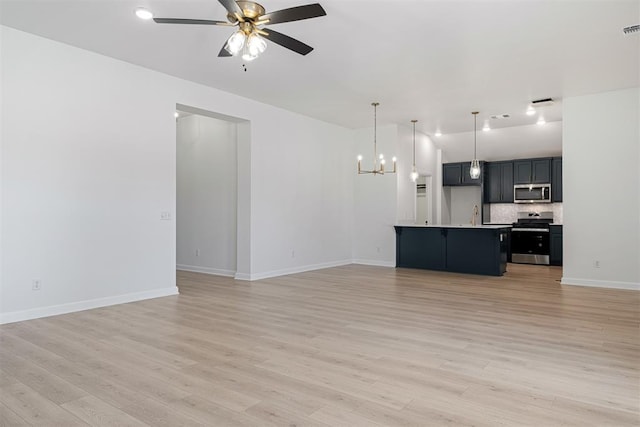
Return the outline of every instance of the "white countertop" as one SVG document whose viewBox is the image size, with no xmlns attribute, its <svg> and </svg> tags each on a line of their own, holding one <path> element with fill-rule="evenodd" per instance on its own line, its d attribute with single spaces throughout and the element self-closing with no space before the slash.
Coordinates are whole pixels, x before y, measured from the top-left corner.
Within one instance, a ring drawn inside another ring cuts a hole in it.
<svg viewBox="0 0 640 427">
<path fill-rule="evenodd" d="M 396 224 L 396 226 L 403 227 L 428 228 L 453 228 L 476 229 L 493 229 L 510 228 L 510 225 L 479 225 L 473 226 L 470 224 L 456 224 L 440 225 L 428 224 L 430 225 L 424 224 Z"/>
</svg>

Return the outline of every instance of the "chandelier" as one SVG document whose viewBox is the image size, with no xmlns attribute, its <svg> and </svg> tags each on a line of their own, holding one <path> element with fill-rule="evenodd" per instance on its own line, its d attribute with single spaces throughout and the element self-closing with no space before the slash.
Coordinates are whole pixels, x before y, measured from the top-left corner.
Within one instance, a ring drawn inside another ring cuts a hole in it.
<svg viewBox="0 0 640 427">
<path fill-rule="evenodd" d="M 474 157 L 471 163 L 470 168 L 470 175 L 471 179 L 478 179 L 480 175 L 480 167 L 476 152 L 477 145 L 476 141 L 477 135 L 477 127 L 476 129 L 477 121 L 477 114 L 480 113 L 476 111 L 471 113 L 474 117 Z"/>
<path fill-rule="evenodd" d="M 357 160 L 357 168 L 358 174 L 373 174 L 375 175 L 380 174 L 382 175 L 386 173 L 396 173 L 396 157 L 392 157 L 393 167 L 393 171 L 385 171 L 385 167 L 386 161 L 383 154 L 377 155 L 377 107 L 379 104 L 378 102 L 374 102 L 371 104 L 374 108 L 374 147 L 373 168 L 370 170 L 362 170 L 361 164 L 363 157 L 362 155 L 358 155 Z"/>
</svg>

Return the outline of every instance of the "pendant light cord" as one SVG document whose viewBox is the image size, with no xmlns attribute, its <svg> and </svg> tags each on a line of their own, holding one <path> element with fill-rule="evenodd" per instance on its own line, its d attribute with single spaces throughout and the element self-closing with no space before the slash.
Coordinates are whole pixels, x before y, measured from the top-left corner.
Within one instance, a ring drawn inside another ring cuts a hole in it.
<svg viewBox="0 0 640 427">
<path fill-rule="evenodd" d="M 374 165 L 377 165 L 377 106 L 380 104 L 376 102 L 372 103 L 374 107 Z"/>
<path fill-rule="evenodd" d="M 474 114 L 474 159 L 477 159 L 477 145 L 476 141 L 477 133 L 477 114 L 478 113 Z"/>
<path fill-rule="evenodd" d="M 416 164 L 415 159 L 415 125 L 417 121 L 418 120 L 412 120 L 413 126 L 413 165 L 415 169 Z"/>
</svg>

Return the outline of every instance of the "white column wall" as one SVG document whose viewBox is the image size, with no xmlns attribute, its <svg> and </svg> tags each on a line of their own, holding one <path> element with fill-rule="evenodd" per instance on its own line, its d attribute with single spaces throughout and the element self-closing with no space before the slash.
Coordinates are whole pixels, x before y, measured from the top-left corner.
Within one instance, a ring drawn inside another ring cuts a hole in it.
<svg viewBox="0 0 640 427">
<path fill-rule="evenodd" d="M 399 171 L 397 179 L 398 180 L 397 221 L 401 223 L 415 223 L 416 206 L 416 196 L 415 183 L 410 179 L 413 163 L 413 128 L 406 126 L 398 126 L 398 130 L 397 145 L 399 150 L 397 154 Z M 433 188 L 431 194 L 436 195 L 436 177 L 438 168 L 437 164 L 437 148 L 430 138 L 426 135 L 416 130 L 415 157 L 416 167 L 419 174 L 433 177 L 432 184 Z M 432 218 L 436 218 L 436 213 L 438 210 L 438 202 L 434 196 L 429 202 L 432 212 Z"/>
<path fill-rule="evenodd" d="M 397 144 L 398 152 L 394 154 L 398 157 L 398 164 L 397 187 L 398 192 L 397 201 L 397 212 L 396 223 L 407 223 L 414 224 L 416 216 L 416 184 L 412 181 L 410 176 L 413 164 L 413 131 L 411 127 L 403 126 L 398 126 Z M 416 145 L 418 145 L 418 136 L 416 136 Z M 416 146 L 416 153 L 418 149 Z"/>
<path fill-rule="evenodd" d="M 640 289 L 640 171 L 639 166 L 640 128 L 640 88 L 627 89 L 591 95 L 567 98 L 563 102 L 563 234 L 564 241 L 563 260 L 564 266 L 562 283 L 580 285 Z"/>
<path fill-rule="evenodd" d="M 177 119 L 177 206 L 176 213 L 177 235 L 177 269 L 230 276 L 234 276 L 236 272 L 237 188 L 237 123 L 196 115 L 190 115 Z"/>
</svg>

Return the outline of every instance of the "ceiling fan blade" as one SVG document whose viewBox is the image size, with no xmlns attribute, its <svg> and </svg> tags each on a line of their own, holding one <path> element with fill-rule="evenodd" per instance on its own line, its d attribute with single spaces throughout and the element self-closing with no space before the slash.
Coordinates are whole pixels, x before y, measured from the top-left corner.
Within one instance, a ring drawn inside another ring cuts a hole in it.
<svg viewBox="0 0 640 427">
<path fill-rule="evenodd" d="M 164 24 L 185 24 L 208 25 L 218 25 L 229 26 L 233 25 L 226 21 L 203 20 L 199 19 L 190 19 L 168 18 L 153 18 L 154 22 Z"/>
<path fill-rule="evenodd" d="M 313 48 L 295 39 L 283 34 L 270 29 L 264 28 L 267 34 L 263 36 L 269 40 L 284 47 L 289 49 L 302 55 L 306 55 L 311 52 Z"/>
<path fill-rule="evenodd" d="M 232 55 L 225 49 L 226 45 L 226 41 L 225 43 L 220 51 L 218 55 L 218 57 L 231 57 Z"/>
<path fill-rule="evenodd" d="M 242 16 L 243 14 L 242 10 L 238 5 L 235 0 L 218 0 L 220 4 L 222 4 L 228 12 L 232 15 L 237 15 Z"/>
<path fill-rule="evenodd" d="M 311 4 L 279 10 L 263 15 L 258 19 L 261 21 L 267 21 L 266 24 L 274 24 L 294 21 L 308 19 L 327 15 L 325 11 L 320 4 L 317 3 Z"/>
</svg>

